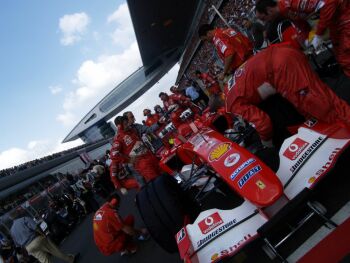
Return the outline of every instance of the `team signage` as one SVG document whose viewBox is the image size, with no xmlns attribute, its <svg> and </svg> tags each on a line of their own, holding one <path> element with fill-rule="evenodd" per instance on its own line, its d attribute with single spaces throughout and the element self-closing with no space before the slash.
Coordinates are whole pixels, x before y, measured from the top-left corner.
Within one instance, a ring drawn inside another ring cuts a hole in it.
<svg viewBox="0 0 350 263">
<path fill-rule="evenodd" d="M 240 155 L 238 153 L 234 153 L 230 155 L 225 159 L 224 164 L 227 167 L 231 167 L 237 163 L 240 159 Z"/>
<path fill-rule="evenodd" d="M 309 143 L 299 138 L 296 138 L 290 145 L 283 154 L 286 157 L 291 160 L 296 160 L 299 156 L 306 148 L 309 144 Z"/>
<path fill-rule="evenodd" d="M 260 171 L 261 171 L 261 167 L 262 166 L 258 165 L 254 167 L 250 170 L 243 176 L 239 179 L 238 184 L 239 188 L 242 188 L 248 180 Z"/>
<path fill-rule="evenodd" d="M 198 225 L 200 229 L 203 234 L 206 234 L 217 227 L 223 223 L 223 221 L 218 212 L 216 212 L 211 215 L 207 217 L 198 223 Z"/>
<path fill-rule="evenodd" d="M 231 144 L 227 142 L 223 143 L 222 143 L 217 146 L 210 152 L 209 157 L 209 161 L 216 161 L 220 159 L 226 152 L 228 152 L 231 146 Z"/>
<path fill-rule="evenodd" d="M 232 174 L 230 178 L 232 179 L 230 180 L 234 180 L 239 173 L 251 164 L 255 162 L 255 159 L 249 158 L 251 159 L 249 159 L 238 167 Z"/>
</svg>

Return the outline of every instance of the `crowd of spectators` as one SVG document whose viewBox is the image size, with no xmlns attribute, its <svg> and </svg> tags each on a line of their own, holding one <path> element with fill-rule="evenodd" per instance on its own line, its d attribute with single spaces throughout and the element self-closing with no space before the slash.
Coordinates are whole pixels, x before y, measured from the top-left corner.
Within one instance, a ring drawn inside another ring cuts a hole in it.
<svg viewBox="0 0 350 263">
<path fill-rule="evenodd" d="M 28 200 L 29 200 L 41 192 L 45 189 L 48 188 L 58 182 L 62 176 L 61 174 L 53 174 L 42 179 L 19 192 L 14 193 L 16 194 L 11 195 L 4 199 L 0 200 L 0 216 L 2 215 Z"/>
<path fill-rule="evenodd" d="M 37 159 L 33 160 L 27 162 L 13 167 L 0 170 L 0 178 L 3 177 L 7 176 L 12 175 L 19 172 L 36 166 L 55 159 L 61 157 L 65 155 L 79 150 L 96 143 L 100 141 L 95 141 L 91 143 L 85 144 L 56 153 Z M 101 139 L 100 142 L 101 141 L 106 139 Z"/>
<path fill-rule="evenodd" d="M 202 72 L 207 72 L 209 71 L 215 74 L 218 67 L 222 67 L 221 63 L 215 55 L 217 53 L 213 51 L 214 46 L 207 42 L 205 43 L 200 43 L 198 48 L 195 52 L 192 58 L 193 49 L 197 48 L 199 41 L 200 41 L 196 33 L 192 39 L 190 45 L 183 58 L 181 67 L 187 67 L 182 78 L 179 81 L 179 88 L 180 90 L 184 88 L 188 79 L 196 79 L 195 73 L 196 69 Z M 202 16 L 199 24 L 211 23 L 211 19 L 215 14 L 214 10 L 208 9 L 213 5 L 217 7 L 230 26 L 243 32 L 243 26 L 242 24 L 243 18 L 253 19 L 254 13 L 255 0 L 230 0 L 218 1 L 212 0 L 207 2 L 207 8 Z M 223 21 L 216 15 L 212 23 L 216 27 L 227 27 Z M 181 75 L 183 70 L 180 69 L 179 74 Z"/>
</svg>

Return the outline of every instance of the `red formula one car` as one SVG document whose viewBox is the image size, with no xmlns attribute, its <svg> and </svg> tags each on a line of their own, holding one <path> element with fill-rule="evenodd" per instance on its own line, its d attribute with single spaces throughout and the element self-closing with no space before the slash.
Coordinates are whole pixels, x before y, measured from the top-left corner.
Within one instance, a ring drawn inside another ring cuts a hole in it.
<svg viewBox="0 0 350 263">
<path fill-rule="evenodd" d="M 216 262 L 226 257 L 232 256 L 260 237 L 264 241 L 265 250 L 271 254 L 285 260 L 278 250 L 279 245 L 291 235 L 305 222 L 314 215 L 318 215 L 327 225 L 336 226 L 334 222 L 328 219 L 324 214 L 323 208 L 319 203 L 310 201 L 309 196 L 315 186 L 335 165 L 338 159 L 348 154 L 347 148 L 350 142 L 350 130 L 341 123 L 328 125 L 310 119 L 298 127 L 293 135 L 285 140 L 279 150 L 267 149 L 261 144 L 253 127 L 241 120 L 235 120 L 223 111 L 214 114 L 206 113 L 200 118 L 195 120 L 191 118 L 191 112 L 188 108 L 180 114 L 183 123 L 169 132 L 177 133 L 176 142 L 172 148 L 163 152 L 160 164 L 163 170 L 172 176 L 162 176 L 144 187 L 137 196 L 137 202 L 140 213 L 153 238 L 167 251 L 174 252 L 178 249 L 181 257 L 185 262 Z M 290 219 L 297 225 L 277 242 L 269 240 L 267 233 L 276 226 Z M 302 213 L 302 217 L 296 211 Z"/>
</svg>

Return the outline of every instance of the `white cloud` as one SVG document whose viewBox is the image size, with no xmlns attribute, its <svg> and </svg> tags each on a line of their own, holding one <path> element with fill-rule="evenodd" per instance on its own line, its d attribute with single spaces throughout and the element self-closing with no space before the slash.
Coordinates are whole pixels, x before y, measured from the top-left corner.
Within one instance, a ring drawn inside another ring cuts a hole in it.
<svg viewBox="0 0 350 263">
<path fill-rule="evenodd" d="M 126 3 L 124 3 L 119 6 L 116 11 L 109 16 L 108 15 L 107 22 L 109 23 L 113 23 L 117 25 L 117 27 L 111 35 L 113 42 L 121 46 L 122 47 L 127 47 L 134 41 L 135 37 L 135 35 L 128 7 Z"/>
<path fill-rule="evenodd" d="M 138 48 L 137 43 L 133 42 L 129 47 L 119 54 L 107 56 L 100 56 L 96 61 L 92 60 L 88 60 L 82 63 L 76 74 L 76 78 L 72 81 L 78 87 L 72 92 L 66 94 L 63 104 L 63 111 L 56 119 L 68 127 L 74 124 L 79 120 L 78 117 L 83 117 L 82 114 L 85 114 L 101 99 L 118 84 L 142 65 L 141 59 Z"/>
<path fill-rule="evenodd" d="M 60 122 L 65 126 L 72 126 L 76 124 L 78 120 L 76 116 L 72 113 L 68 111 L 67 112 L 60 114 L 56 117 L 56 120 Z"/>
<path fill-rule="evenodd" d="M 82 36 L 86 31 L 86 29 L 90 21 L 89 17 L 86 13 L 82 12 L 81 13 L 77 13 L 73 14 L 65 15 L 59 19 L 59 27 L 62 32 L 63 36 L 61 38 L 61 44 L 65 46 L 70 45 L 72 45 L 80 40 Z"/>
<path fill-rule="evenodd" d="M 75 86 L 74 90 L 66 94 L 63 103 L 63 111 L 55 118 L 60 122 L 66 126 L 71 127 L 75 125 L 92 107 L 117 85 L 142 65 L 140 54 L 136 41 L 128 8 L 126 3 L 118 6 L 115 12 L 108 16 L 107 22 L 117 27 L 112 36 L 119 36 L 118 38 L 122 40 L 123 50 L 116 54 L 108 55 L 102 55 L 95 59 L 90 59 L 83 62 L 77 71 L 75 77 L 72 82 Z M 97 31 L 92 34 L 97 38 L 101 36 Z"/>
<path fill-rule="evenodd" d="M 77 146 L 83 144 L 83 143 L 80 139 L 70 142 L 63 144 L 61 143 L 62 139 L 55 141 L 48 140 L 44 139 L 45 140 L 37 140 L 29 142 L 26 148 L 23 149 L 14 147 L 4 151 L 0 153 L 0 170 L 12 167 L 32 160 L 39 159 L 45 156 L 51 155 L 51 154 L 63 151 Z"/>
<path fill-rule="evenodd" d="M 57 85 L 55 86 L 49 86 L 49 89 L 53 95 L 55 95 L 59 94 L 63 90 L 61 86 Z"/>
</svg>

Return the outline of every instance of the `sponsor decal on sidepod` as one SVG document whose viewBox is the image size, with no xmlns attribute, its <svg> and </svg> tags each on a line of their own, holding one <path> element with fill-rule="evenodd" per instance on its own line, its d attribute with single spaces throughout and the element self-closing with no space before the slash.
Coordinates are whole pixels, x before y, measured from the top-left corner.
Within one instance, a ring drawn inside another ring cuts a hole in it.
<svg viewBox="0 0 350 263">
<path fill-rule="evenodd" d="M 203 234 L 206 234 L 217 227 L 223 223 L 223 221 L 218 212 L 215 212 L 198 223 L 198 225 L 200 229 Z"/>
<path fill-rule="evenodd" d="M 297 159 L 300 154 L 304 151 L 309 144 L 309 143 L 299 138 L 296 138 L 285 151 L 283 154 L 286 157 L 291 160 L 293 160 Z"/>
<path fill-rule="evenodd" d="M 325 139 L 321 137 L 319 137 L 301 156 L 297 161 L 290 169 L 293 175 L 296 171 L 298 171 L 300 167 L 301 167 L 305 160 L 307 160 L 312 153 L 318 148 Z"/>
<path fill-rule="evenodd" d="M 239 241 L 233 245 L 226 249 L 219 251 L 221 252 L 215 253 L 211 256 L 211 261 L 213 262 L 220 259 L 224 257 L 226 257 L 232 254 L 244 243 L 252 237 L 250 234 L 248 234 L 245 236 Z"/>
<path fill-rule="evenodd" d="M 341 151 L 341 148 L 337 148 L 335 149 L 334 149 L 329 157 L 327 162 L 323 165 L 321 169 L 320 169 L 316 172 L 316 176 L 320 176 L 321 175 L 325 172 L 326 172 L 329 167 L 331 166 L 332 162 L 337 154 Z"/>
<path fill-rule="evenodd" d="M 237 223 L 237 219 L 234 219 L 219 227 L 215 230 L 213 231 L 202 239 L 197 242 L 197 244 L 198 248 L 199 248 L 206 244 L 211 240 L 220 234 L 225 232 L 231 228 Z"/>
</svg>

